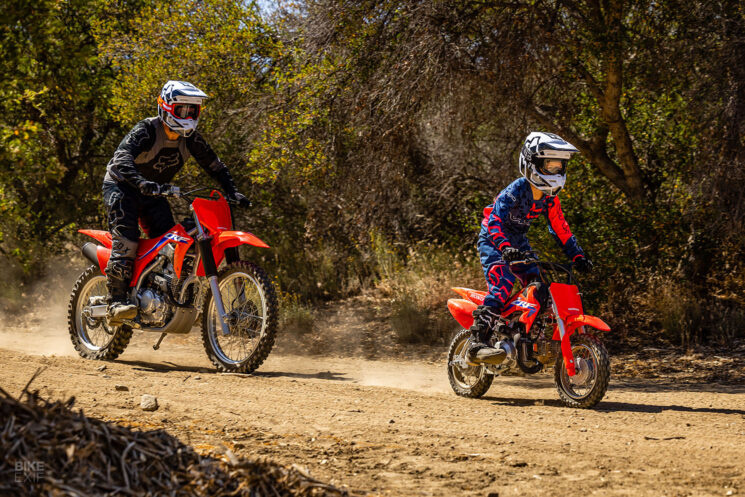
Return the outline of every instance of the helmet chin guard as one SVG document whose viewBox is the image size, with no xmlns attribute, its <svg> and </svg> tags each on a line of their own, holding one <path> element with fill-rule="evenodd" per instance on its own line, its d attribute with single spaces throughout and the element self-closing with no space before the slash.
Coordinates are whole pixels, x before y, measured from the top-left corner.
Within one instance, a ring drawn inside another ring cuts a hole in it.
<svg viewBox="0 0 745 497">
<path fill-rule="evenodd" d="M 207 96 L 206 94 L 190 83 L 182 81 L 172 81 L 167 82 L 163 87 L 158 98 L 158 116 L 170 130 L 182 136 L 187 137 L 191 135 L 197 128 L 199 115 L 199 110 Z M 188 105 L 197 107 L 187 117 L 179 117 L 177 110 L 180 105 Z"/>
<path fill-rule="evenodd" d="M 522 175 L 534 186 L 543 193 L 550 196 L 556 196 L 564 186 L 566 178 L 566 167 L 562 167 L 560 172 L 553 174 L 548 174 L 543 168 L 543 161 L 549 159 L 561 160 L 564 165 L 578 149 L 557 135 L 543 132 L 531 132 L 526 139 L 520 153 L 519 162 L 519 169 Z"/>
</svg>

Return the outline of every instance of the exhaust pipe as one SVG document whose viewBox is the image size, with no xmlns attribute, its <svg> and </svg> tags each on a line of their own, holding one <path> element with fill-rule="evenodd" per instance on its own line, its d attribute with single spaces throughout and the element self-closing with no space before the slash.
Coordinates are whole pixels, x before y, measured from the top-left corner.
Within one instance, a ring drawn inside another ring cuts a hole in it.
<svg viewBox="0 0 745 497">
<path fill-rule="evenodd" d="M 99 266 L 99 259 L 98 261 L 97 251 L 98 245 L 94 244 L 90 242 L 86 242 L 81 248 L 82 254 L 94 264 Z"/>
</svg>

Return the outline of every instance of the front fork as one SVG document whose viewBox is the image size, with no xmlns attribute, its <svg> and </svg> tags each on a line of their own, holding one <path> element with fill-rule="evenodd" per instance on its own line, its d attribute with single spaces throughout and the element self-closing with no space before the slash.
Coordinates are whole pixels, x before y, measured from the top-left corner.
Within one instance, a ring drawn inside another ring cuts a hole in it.
<svg viewBox="0 0 745 497">
<path fill-rule="evenodd" d="M 209 282 L 223 335 L 230 335 L 230 329 L 226 320 L 226 315 L 218 283 L 217 269 L 209 237 L 206 236 L 197 215 L 192 206 L 191 211 L 192 211 L 198 233 L 197 240 L 197 246 L 202 263 L 205 270 L 205 274 Z"/>
</svg>

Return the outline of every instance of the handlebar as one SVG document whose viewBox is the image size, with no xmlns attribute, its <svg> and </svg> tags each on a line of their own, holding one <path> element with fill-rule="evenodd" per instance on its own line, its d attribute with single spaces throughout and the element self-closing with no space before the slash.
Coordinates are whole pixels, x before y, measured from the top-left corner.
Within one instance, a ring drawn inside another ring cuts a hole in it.
<svg viewBox="0 0 745 497">
<path fill-rule="evenodd" d="M 230 206 L 239 206 L 241 205 L 240 201 L 231 199 L 223 192 L 217 188 L 207 187 L 199 187 L 184 191 L 179 187 L 174 185 L 170 185 L 170 191 L 169 191 L 163 195 L 166 196 L 185 200 L 190 203 L 199 198 L 214 200 L 215 198 L 212 192 L 219 192 Z M 207 190 L 211 191 L 210 195 L 196 195 L 197 192 L 205 191 Z"/>
<path fill-rule="evenodd" d="M 577 284 L 574 275 L 573 269 L 575 265 L 575 262 L 563 263 L 559 263 L 547 261 L 542 261 L 531 255 L 529 255 L 522 259 L 508 262 L 507 266 L 512 273 L 512 266 L 520 264 L 534 264 L 538 266 L 542 273 L 547 273 L 551 276 L 553 280 L 558 280 L 557 276 L 559 272 L 567 274 L 567 282 L 571 284 Z"/>
</svg>

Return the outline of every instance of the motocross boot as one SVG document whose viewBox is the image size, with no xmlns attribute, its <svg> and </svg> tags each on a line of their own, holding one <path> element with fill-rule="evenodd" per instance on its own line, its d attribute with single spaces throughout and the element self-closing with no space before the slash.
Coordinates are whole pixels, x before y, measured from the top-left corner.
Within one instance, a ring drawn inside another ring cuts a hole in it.
<svg viewBox="0 0 745 497">
<path fill-rule="evenodd" d="M 107 317 L 110 323 L 118 323 L 128 319 L 134 319 L 137 315 L 137 306 L 131 303 L 126 293 L 117 292 L 111 294 L 110 301 L 107 308 Z"/>
<path fill-rule="evenodd" d="M 467 358 L 468 362 L 476 364 L 483 363 L 498 365 L 502 363 L 506 356 L 506 352 L 500 348 L 494 348 L 488 344 L 489 337 L 499 322 L 501 318 L 497 309 L 493 307 L 482 305 L 473 311 L 474 323 L 470 329 L 472 336 L 471 343 L 467 352 Z"/>
<path fill-rule="evenodd" d="M 123 238 L 113 237 L 113 245 L 111 255 L 106 269 L 107 281 L 107 286 L 109 293 L 109 303 L 107 309 L 107 317 L 110 323 L 119 323 L 126 319 L 134 319 L 137 315 L 137 306 L 129 302 L 129 284 L 132 277 L 134 262 L 134 256 L 138 244 Z"/>
</svg>

